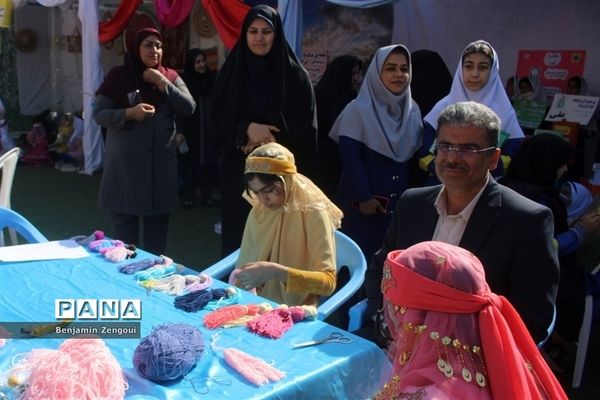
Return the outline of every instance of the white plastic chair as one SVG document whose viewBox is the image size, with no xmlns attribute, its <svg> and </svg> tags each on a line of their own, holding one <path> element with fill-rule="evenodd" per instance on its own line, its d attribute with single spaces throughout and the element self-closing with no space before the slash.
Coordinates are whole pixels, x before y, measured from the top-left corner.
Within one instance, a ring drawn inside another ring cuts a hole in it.
<svg viewBox="0 0 600 400">
<path fill-rule="evenodd" d="M 585 298 L 584 314 L 578 337 L 576 357 L 573 374 L 572 387 L 577 388 L 580 386 L 584 368 L 592 325 L 593 301 L 592 295 L 587 295 Z M 600 264 L 593 269 L 592 274 L 596 274 L 600 269 Z"/>
<path fill-rule="evenodd" d="M 0 185 L 0 207 L 11 208 L 11 201 L 10 203 L 13 180 L 21 148 L 15 147 L 0 157 L 0 168 L 2 172 L 1 184 Z M 9 229 L 10 240 L 13 245 L 18 244 L 15 230 Z M 4 247 L 4 235 L 0 230 L 0 245 Z"/>
<path fill-rule="evenodd" d="M 0 232 L 6 228 L 9 228 L 15 231 L 30 243 L 41 243 L 48 242 L 47 238 L 34 226 L 24 217 L 15 211 L 4 207 L 0 207 Z"/>
<path fill-rule="evenodd" d="M 336 249 L 336 264 L 338 273 L 342 266 L 346 266 L 350 273 L 350 279 L 344 286 L 331 296 L 322 298 L 320 304 L 317 309 L 319 320 L 324 320 L 349 299 L 353 294 L 357 292 L 363 283 L 366 270 L 366 260 L 362 252 L 356 243 L 346 235 L 339 231 L 335 231 Z M 230 274 L 234 267 L 239 257 L 239 249 L 226 257 L 204 270 L 203 273 L 215 278 L 222 280 Z"/>
</svg>

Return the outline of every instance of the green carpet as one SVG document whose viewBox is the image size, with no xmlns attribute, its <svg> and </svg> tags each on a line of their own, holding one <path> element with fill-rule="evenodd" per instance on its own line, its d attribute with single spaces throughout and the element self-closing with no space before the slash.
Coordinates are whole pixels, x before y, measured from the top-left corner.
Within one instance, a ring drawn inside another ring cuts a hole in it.
<svg viewBox="0 0 600 400">
<path fill-rule="evenodd" d="M 50 240 L 57 240 L 83 234 L 88 235 L 98 229 L 110 236 L 112 232 L 108 213 L 97 206 L 97 196 L 101 175 L 91 176 L 59 171 L 53 169 L 18 165 L 13 184 L 11 202 L 13 209 L 23 215 L 33 224 Z M 192 209 L 179 208 L 171 215 L 167 248 L 165 254 L 176 262 L 200 271 L 220 259 L 220 236 L 214 233 L 214 224 L 219 221 L 219 208 L 199 206 Z"/>
</svg>

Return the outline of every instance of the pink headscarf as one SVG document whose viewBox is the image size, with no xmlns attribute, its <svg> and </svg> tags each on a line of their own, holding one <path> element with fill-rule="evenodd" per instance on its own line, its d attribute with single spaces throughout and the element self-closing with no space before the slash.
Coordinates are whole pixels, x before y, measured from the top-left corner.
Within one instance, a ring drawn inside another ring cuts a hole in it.
<svg viewBox="0 0 600 400">
<path fill-rule="evenodd" d="M 520 317 L 507 299 L 491 292 L 486 282 L 483 266 L 473 254 L 461 248 L 441 242 L 423 242 L 404 250 L 390 252 L 384 267 L 382 290 L 385 299 L 384 310 L 387 323 L 395 340 L 389 351 L 394 367 L 394 377 L 375 398 L 385 399 L 405 393 L 423 392 L 424 398 L 431 398 L 434 392 L 437 398 L 462 399 L 567 399 L 566 395 L 539 352 Z M 445 346 L 441 339 L 446 337 L 461 341 Z M 445 375 L 442 370 L 452 365 L 453 373 Z M 463 378 L 466 369 L 471 380 Z M 472 350 L 482 348 L 479 354 Z"/>
</svg>

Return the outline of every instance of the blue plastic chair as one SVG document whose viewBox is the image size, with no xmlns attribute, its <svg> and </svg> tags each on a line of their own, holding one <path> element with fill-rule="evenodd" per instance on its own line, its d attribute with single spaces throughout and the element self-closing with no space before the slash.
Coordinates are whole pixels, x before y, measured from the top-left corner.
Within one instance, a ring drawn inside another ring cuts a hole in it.
<svg viewBox="0 0 600 400">
<path fill-rule="evenodd" d="M 26 240 L 30 243 L 39 243 L 48 242 L 47 238 L 34 226 L 24 217 L 18 213 L 8 208 L 0 207 L 0 231 L 7 229 L 13 229 Z"/>
<path fill-rule="evenodd" d="M 348 329 L 349 332 L 354 332 L 358 330 L 365 325 L 365 321 L 367 308 L 367 304 L 368 300 L 367 299 L 363 299 L 351 307 L 348 312 L 349 316 L 349 320 Z"/>
<path fill-rule="evenodd" d="M 322 297 L 321 302 L 317 309 L 319 320 L 324 320 L 349 299 L 353 294 L 357 292 L 363 283 L 367 265 L 366 260 L 362 252 L 356 243 L 346 235 L 339 231 L 335 231 L 336 249 L 336 264 L 338 272 L 343 265 L 348 268 L 350 275 L 349 281 L 333 295 L 328 297 Z M 239 249 L 232 253 L 203 271 L 203 273 L 215 278 L 222 280 L 229 275 L 235 266 L 236 262 L 239 257 Z"/>
</svg>

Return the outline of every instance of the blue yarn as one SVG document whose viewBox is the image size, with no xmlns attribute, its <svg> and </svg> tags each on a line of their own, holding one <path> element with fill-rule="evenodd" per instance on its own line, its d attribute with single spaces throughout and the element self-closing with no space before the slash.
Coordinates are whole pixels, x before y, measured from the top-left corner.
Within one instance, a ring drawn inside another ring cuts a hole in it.
<svg viewBox="0 0 600 400">
<path fill-rule="evenodd" d="M 182 270 L 181 265 L 174 263 L 165 266 L 153 266 L 153 267 L 143 271 L 136 272 L 135 276 L 138 281 L 143 281 L 153 279 L 160 279 L 174 274 Z"/>
<path fill-rule="evenodd" d="M 136 272 L 145 270 L 155 265 L 164 263 L 162 258 L 158 258 L 156 259 L 147 259 L 135 262 L 130 263 L 123 265 L 118 268 L 119 272 L 126 274 L 132 274 Z"/>
<path fill-rule="evenodd" d="M 204 309 L 214 310 L 225 305 L 236 304 L 239 297 L 235 297 L 235 302 L 228 302 L 227 300 L 231 294 L 227 289 L 216 288 L 218 289 L 205 289 L 188 293 L 177 297 L 174 300 L 175 307 L 187 312 L 195 312 Z"/>
<path fill-rule="evenodd" d="M 214 289 L 213 295 L 213 299 L 204 307 L 205 310 L 212 311 L 222 307 L 239 303 L 239 300 L 241 296 L 241 290 L 232 286 L 225 289 Z M 216 294 L 214 292 L 218 290 L 220 291 Z"/>
<path fill-rule="evenodd" d="M 196 291 L 179 296 L 174 299 L 174 304 L 176 308 L 188 312 L 195 312 L 204 308 L 208 302 L 212 299 L 212 291 L 209 289 L 201 289 L 203 290 Z"/>
<path fill-rule="evenodd" d="M 152 332 L 141 340 L 135 350 L 132 361 L 136 371 L 142 377 L 157 383 L 164 383 L 179 380 L 194 368 L 198 360 L 202 357 L 205 348 L 203 336 L 199 330 L 193 326 L 186 324 L 164 324 L 153 328 Z"/>
</svg>

